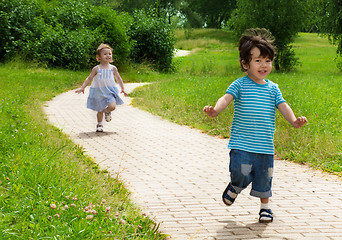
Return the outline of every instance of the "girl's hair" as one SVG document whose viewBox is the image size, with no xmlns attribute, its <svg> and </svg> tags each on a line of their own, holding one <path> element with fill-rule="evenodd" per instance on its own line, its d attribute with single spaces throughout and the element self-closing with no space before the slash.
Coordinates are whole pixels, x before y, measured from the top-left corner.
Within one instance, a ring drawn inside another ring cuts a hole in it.
<svg viewBox="0 0 342 240">
<path fill-rule="evenodd" d="M 272 45 L 274 41 L 274 37 L 272 35 L 267 29 L 263 28 L 262 29 L 258 28 L 253 28 L 255 29 L 247 29 L 242 35 L 239 41 L 239 45 L 240 63 L 241 69 L 244 73 L 247 70 L 244 68 L 242 63 L 247 64 L 249 64 L 251 60 L 252 56 L 251 55 L 251 50 L 256 47 L 260 50 L 260 56 L 264 57 L 268 57 L 272 62 L 274 59 L 276 54 L 276 50 L 274 46 Z"/>
<path fill-rule="evenodd" d="M 107 44 L 101 43 L 97 49 L 96 52 L 96 57 L 97 61 L 98 61 L 102 60 L 100 58 L 101 51 L 104 49 L 110 49 L 112 51 L 114 50 Z"/>
</svg>

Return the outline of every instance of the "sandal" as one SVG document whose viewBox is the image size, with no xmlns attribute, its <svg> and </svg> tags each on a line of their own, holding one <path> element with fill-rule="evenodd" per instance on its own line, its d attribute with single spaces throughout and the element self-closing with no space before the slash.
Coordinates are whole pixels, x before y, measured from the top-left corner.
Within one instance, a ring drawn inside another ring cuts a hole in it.
<svg viewBox="0 0 342 240">
<path fill-rule="evenodd" d="M 223 202 L 228 206 L 231 206 L 234 202 L 237 196 L 238 195 L 236 191 L 233 187 L 231 183 L 230 182 L 224 191 L 222 197 Z"/>
<path fill-rule="evenodd" d="M 105 111 L 105 119 L 108 123 L 109 122 L 112 120 L 111 113 L 112 112 L 109 112 Z"/>
<path fill-rule="evenodd" d="M 259 213 L 259 222 L 262 223 L 269 223 L 273 221 L 273 218 L 271 209 L 261 209 Z"/>
</svg>

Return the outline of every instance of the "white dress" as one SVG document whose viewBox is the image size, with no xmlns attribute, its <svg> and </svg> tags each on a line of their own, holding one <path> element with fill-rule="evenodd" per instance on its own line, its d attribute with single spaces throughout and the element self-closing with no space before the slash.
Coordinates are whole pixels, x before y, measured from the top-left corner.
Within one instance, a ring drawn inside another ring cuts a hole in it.
<svg viewBox="0 0 342 240">
<path fill-rule="evenodd" d="M 98 72 L 95 76 L 90 87 L 89 95 L 87 102 L 87 108 L 91 109 L 95 111 L 100 112 L 106 108 L 108 104 L 114 102 L 118 105 L 120 105 L 124 103 L 120 97 L 118 88 L 114 78 L 113 70 L 114 66 L 111 65 L 111 69 L 101 69 L 98 65 Z"/>
</svg>

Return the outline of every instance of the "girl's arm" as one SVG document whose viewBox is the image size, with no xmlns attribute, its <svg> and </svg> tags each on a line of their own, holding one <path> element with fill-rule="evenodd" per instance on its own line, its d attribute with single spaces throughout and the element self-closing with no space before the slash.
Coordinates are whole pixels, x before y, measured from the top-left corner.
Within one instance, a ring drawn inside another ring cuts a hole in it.
<svg viewBox="0 0 342 240">
<path fill-rule="evenodd" d="M 121 88 L 121 94 L 122 92 L 125 96 L 129 96 L 128 95 L 125 91 L 123 81 L 118 71 L 117 67 L 113 66 L 113 72 L 114 76 Z"/>
<path fill-rule="evenodd" d="M 85 91 L 86 86 L 90 85 L 89 84 L 93 79 L 97 73 L 97 69 L 99 68 L 95 67 L 94 67 L 91 72 L 90 74 L 85 80 L 80 89 L 79 89 L 74 92 L 79 93 L 83 92 L 82 93 L 84 94 L 84 89 Z"/>
<path fill-rule="evenodd" d="M 203 110 L 208 116 L 213 117 L 217 117 L 219 113 L 223 111 L 233 100 L 234 98 L 231 94 L 227 93 L 218 100 L 214 108 L 211 106 L 205 106 Z"/>
<path fill-rule="evenodd" d="M 304 124 L 308 122 L 306 118 L 307 117 L 300 117 L 296 118 L 292 110 L 289 105 L 285 102 L 282 103 L 278 105 L 278 107 L 279 110 L 286 120 L 295 128 L 299 128 L 303 126 Z"/>
</svg>

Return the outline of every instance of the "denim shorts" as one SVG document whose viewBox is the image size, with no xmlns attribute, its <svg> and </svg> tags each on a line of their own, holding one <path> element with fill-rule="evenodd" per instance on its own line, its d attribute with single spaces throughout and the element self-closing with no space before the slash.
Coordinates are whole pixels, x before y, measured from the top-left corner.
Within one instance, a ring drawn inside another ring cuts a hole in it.
<svg viewBox="0 0 342 240">
<path fill-rule="evenodd" d="M 261 198 L 267 198 L 272 196 L 271 185 L 272 185 L 273 169 L 274 155 L 253 153 L 235 149 L 230 150 L 230 160 L 229 169 L 231 176 L 231 182 L 235 190 L 239 193 L 244 189 L 252 182 L 252 187 L 250 195 Z"/>
</svg>

